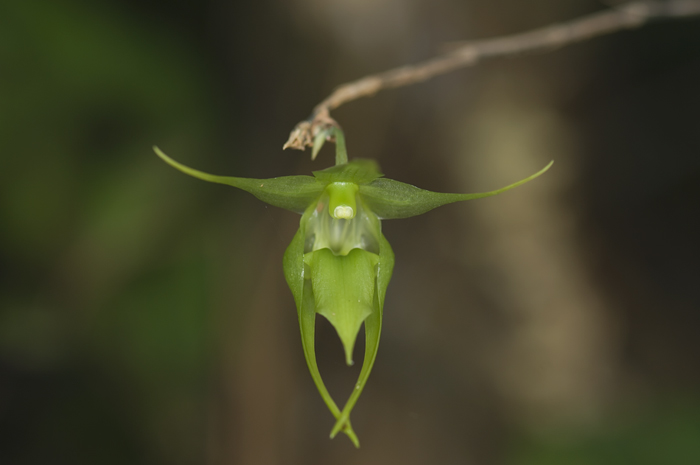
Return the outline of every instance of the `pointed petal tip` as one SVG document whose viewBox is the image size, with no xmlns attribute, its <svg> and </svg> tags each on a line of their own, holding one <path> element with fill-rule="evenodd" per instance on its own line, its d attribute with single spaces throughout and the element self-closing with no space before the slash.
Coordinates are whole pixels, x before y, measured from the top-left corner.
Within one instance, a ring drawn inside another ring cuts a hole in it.
<svg viewBox="0 0 700 465">
<path fill-rule="evenodd" d="M 215 177 L 215 176 L 195 170 L 174 160 L 167 155 L 156 146 L 154 144 L 153 149 L 157 156 L 171 166 L 186 174 L 203 180 L 212 181 L 212 179 L 207 179 Z"/>
<path fill-rule="evenodd" d="M 551 168 L 555 160 L 551 160 L 546 166 L 534 174 L 523 180 L 516 183 L 518 185 L 523 184 L 538 177 L 543 174 Z"/>
<path fill-rule="evenodd" d="M 359 439 L 351 427 L 347 426 L 350 423 L 346 423 L 346 427 L 337 429 L 334 428 L 331 432 L 329 436 L 330 439 L 334 439 L 337 435 L 341 431 L 345 433 L 351 441 L 356 448 L 360 449 L 360 444 Z"/>
<path fill-rule="evenodd" d="M 351 341 L 342 341 L 343 343 L 346 360 L 346 366 L 350 366 L 354 365 L 353 356 L 354 343 L 355 343 L 354 339 Z"/>
<path fill-rule="evenodd" d="M 340 337 L 344 349 L 346 360 L 346 365 L 350 366 L 354 365 L 353 356 L 355 341 L 356 343 L 357 333 L 351 335 L 344 335 Z"/>
<path fill-rule="evenodd" d="M 180 165 L 178 163 L 173 160 L 162 151 L 157 145 L 153 145 L 152 148 L 156 155 L 164 161 L 174 167 L 178 169 L 181 169 L 176 165 Z"/>
<path fill-rule="evenodd" d="M 337 418 L 336 422 L 331 432 L 330 437 L 332 439 L 341 431 L 343 430 L 343 426 L 349 421 L 349 417 L 346 416 L 344 419 L 342 415 L 341 416 Z M 350 439 L 353 440 L 352 436 Z M 358 443 L 358 448 L 359 446 L 359 441 Z M 355 439 L 357 439 L 356 436 Z"/>
</svg>

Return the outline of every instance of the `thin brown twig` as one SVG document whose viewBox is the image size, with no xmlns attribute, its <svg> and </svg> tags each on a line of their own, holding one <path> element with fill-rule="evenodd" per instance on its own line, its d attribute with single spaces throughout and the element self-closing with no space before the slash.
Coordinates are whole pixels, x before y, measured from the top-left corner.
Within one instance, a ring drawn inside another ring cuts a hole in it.
<svg viewBox="0 0 700 465">
<path fill-rule="evenodd" d="M 669 0 L 665 1 L 637 1 L 625 4 L 616 8 L 592 14 L 578 19 L 549 26 L 522 33 L 465 43 L 452 51 L 413 65 L 407 65 L 369 76 L 339 86 L 334 92 L 315 107 L 310 118 L 297 124 L 283 148 L 302 149 L 313 146 L 314 137 L 320 132 L 338 124 L 330 117 L 330 111 L 353 100 L 374 95 L 381 90 L 405 86 L 425 81 L 433 77 L 461 68 L 475 65 L 484 58 L 513 55 L 526 52 L 550 50 L 621 30 L 640 27 L 653 19 L 689 17 L 700 14 L 700 0 Z"/>
</svg>

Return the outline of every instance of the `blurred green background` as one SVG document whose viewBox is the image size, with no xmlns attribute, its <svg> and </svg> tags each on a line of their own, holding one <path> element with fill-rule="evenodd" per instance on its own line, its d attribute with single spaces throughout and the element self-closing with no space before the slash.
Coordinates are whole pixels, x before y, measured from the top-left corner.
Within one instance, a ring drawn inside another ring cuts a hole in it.
<svg viewBox="0 0 700 465">
<path fill-rule="evenodd" d="M 268 207 L 243 192 L 190 179 L 159 161 L 150 149 L 155 143 L 175 159 L 208 172 L 261 178 L 305 173 L 331 164 L 330 148 L 313 164 L 306 153 L 281 151 L 289 130 L 338 84 L 375 72 L 430 57 L 452 42 L 523 31 L 603 9 L 606 2 L 583 0 L 298 0 L 220 1 L 104 0 L 0 0 L 0 463 L 9 465 L 60 464 L 571 464 L 700 464 L 700 19 L 660 23 L 547 53 L 494 61 L 345 106 L 333 113 L 346 132 L 350 157 L 377 158 L 387 176 L 434 190 L 473 192 L 493 189 L 527 176 L 554 158 L 554 168 L 536 181 L 501 196 L 443 208 L 417 218 L 383 223 L 398 265 L 388 292 L 382 341 L 374 372 L 352 418 L 363 447 L 356 451 L 346 439 L 327 440 L 333 421 L 314 388 L 303 358 L 293 302 L 282 275 L 281 256 L 299 223 L 296 214 Z M 351 390 L 357 371 L 344 367 L 341 345 L 328 323 L 319 320 L 318 361 L 332 393 L 342 398 Z"/>
</svg>

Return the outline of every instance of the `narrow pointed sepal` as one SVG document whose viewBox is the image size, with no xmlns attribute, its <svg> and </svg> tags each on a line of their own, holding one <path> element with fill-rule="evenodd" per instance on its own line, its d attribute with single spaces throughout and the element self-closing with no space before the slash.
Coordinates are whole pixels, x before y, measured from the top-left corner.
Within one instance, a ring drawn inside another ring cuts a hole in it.
<svg viewBox="0 0 700 465">
<path fill-rule="evenodd" d="M 305 225 L 308 217 L 313 210 L 313 205 L 303 215 L 300 223 L 300 227 L 284 254 L 283 263 L 285 278 L 291 290 L 296 304 L 302 340 L 302 346 L 307 365 L 315 385 L 326 405 L 336 419 L 340 417 L 340 410 L 330 395 L 322 379 L 317 363 L 315 353 L 315 327 L 316 311 L 314 297 L 311 285 L 311 280 L 305 277 L 304 251 L 305 235 Z M 342 430 L 358 449 L 359 441 L 348 418 L 342 426 Z"/>
<path fill-rule="evenodd" d="M 463 194 L 441 193 L 424 190 L 412 185 L 389 179 L 381 178 L 376 179 L 369 183 L 359 186 L 359 194 L 370 209 L 381 219 L 393 219 L 406 218 L 422 214 L 440 206 L 456 202 L 483 198 L 499 194 L 521 185 L 539 176 L 548 170 L 554 162 L 552 161 L 540 171 L 522 180 L 497 190 L 481 193 Z"/>
<path fill-rule="evenodd" d="M 289 176 L 265 179 L 219 176 L 199 171 L 175 161 L 162 152 L 159 148 L 154 146 L 153 149 L 157 155 L 167 163 L 182 172 L 199 179 L 210 182 L 228 185 L 247 191 L 259 199 L 271 205 L 299 213 L 303 213 L 309 205 L 316 201 L 323 192 L 325 185 L 313 177 L 309 176 Z"/>
</svg>

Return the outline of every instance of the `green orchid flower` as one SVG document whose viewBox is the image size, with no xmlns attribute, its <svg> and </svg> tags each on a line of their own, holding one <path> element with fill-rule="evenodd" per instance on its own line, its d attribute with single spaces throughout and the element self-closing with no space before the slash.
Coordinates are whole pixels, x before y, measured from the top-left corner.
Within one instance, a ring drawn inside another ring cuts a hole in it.
<svg viewBox="0 0 700 465">
<path fill-rule="evenodd" d="M 328 137 L 334 136 L 336 143 L 336 165 L 327 169 L 313 172 L 313 176 L 296 176 L 262 179 L 216 176 L 192 169 L 173 160 L 154 146 L 155 153 L 170 165 L 187 174 L 206 181 L 229 185 L 247 191 L 266 203 L 302 214 L 300 227 L 286 250 L 283 260 L 284 273 L 295 300 L 301 332 L 304 355 L 313 380 L 321 396 L 336 420 L 330 438 L 343 431 L 358 448 L 359 441 L 351 425 L 349 416 L 367 381 L 376 357 L 380 336 L 386 291 L 394 268 L 394 254 L 381 229 L 381 220 L 404 218 L 419 215 L 445 204 L 491 196 L 507 191 L 539 176 L 551 166 L 552 162 L 536 174 L 503 188 L 485 193 L 465 194 L 435 193 L 383 177 L 374 161 L 361 159 L 348 162 L 343 133 L 337 128 L 332 128 L 316 136 L 313 152 L 314 157 Z M 352 365 L 355 341 L 363 324 L 365 328 L 365 351 L 363 365 L 353 392 L 341 410 L 329 394 L 318 369 L 315 352 L 315 322 L 317 313 L 326 318 L 336 330 L 344 348 L 347 365 Z"/>
</svg>

